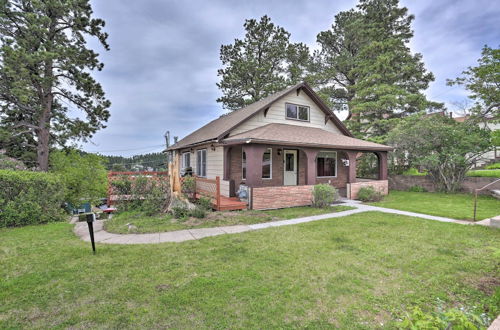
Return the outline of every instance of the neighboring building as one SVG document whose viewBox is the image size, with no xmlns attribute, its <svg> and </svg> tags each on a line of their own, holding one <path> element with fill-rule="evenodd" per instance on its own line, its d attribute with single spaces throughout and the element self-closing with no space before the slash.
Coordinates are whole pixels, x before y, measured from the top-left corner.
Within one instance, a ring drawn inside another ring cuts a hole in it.
<svg viewBox="0 0 500 330">
<path fill-rule="evenodd" d="M 183 173 L 184 169 L 190 167 L 196 176 L 209 179 L 220 178 L 220 195 L 227 197 L 234 196 L 241 186 L 250 188 L 249 208 L 258 209 L 275 208 L 310 204 L 312 186 L 318 183 L 327 183 L 341 190 L 347 197 L 355 198 L 360 187 L 364 185 L 372 185 L 384 193 L 388 192 L 387 171 L 387 153 L 391 147 L 354 138 L 343 124 L 306 83 L 301 83 L 274 94 L 248 106 L 224 115 L 195 131 L 168 148 L 172 155 L 177 173 Z M 378 157 L 379 180 L 368 181 L 356 178 L 356 160 L 360 152 L 374 152 Z"/>
</svg>

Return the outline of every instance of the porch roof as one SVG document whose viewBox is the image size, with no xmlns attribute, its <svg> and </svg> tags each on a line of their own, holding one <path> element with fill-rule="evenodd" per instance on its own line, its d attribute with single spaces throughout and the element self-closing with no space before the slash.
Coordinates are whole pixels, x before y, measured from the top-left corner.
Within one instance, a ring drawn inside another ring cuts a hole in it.
<svg viewBox="0 0 500 330">
<path fill-rule="evenodd" d="M 334 148 L 351 150 L 370 151 L 392 151 L 392 147 L 358 139 L 339 134 L 332 133 L 319 128 L 306 127 L 301 126 L 275 123 L 271 123 L 227 138 L 222 141 L 223 144 L 239 144 L 246 143 L 269 144 L 274 144 L 296 146 L 304 146 L 322 148 Z"/>
</svg>

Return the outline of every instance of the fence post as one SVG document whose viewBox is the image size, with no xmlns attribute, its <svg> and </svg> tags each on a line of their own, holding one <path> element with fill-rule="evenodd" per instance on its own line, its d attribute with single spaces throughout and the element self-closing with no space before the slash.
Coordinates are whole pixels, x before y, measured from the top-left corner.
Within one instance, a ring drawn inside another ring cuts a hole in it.
<svg viewBox="0 0 500 330">
<path fill-rule="evenodd" d="M 220 210 L 220 198 L 221 200 L 220 191 L 220 177 L 218 176 L 216 176 L 216 204 L 217 210 Z"/>
</svg>

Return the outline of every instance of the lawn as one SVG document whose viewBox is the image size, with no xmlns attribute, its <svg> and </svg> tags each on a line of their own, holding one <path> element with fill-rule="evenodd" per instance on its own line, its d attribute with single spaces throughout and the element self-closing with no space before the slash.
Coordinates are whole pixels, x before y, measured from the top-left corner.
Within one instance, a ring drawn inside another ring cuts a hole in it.
<svg viewBox="0 0 500 330">
<path fill-rule="evenodd" d="M 472 220 L 474 207 L 473 195 L 467 194 L 451 194 L 423 192 L 412 192 L 391 190 L 389 194 L 381 202 L 369 203 L 372 205 L 395 209 L 451 218 L 455 219 Z M 494 198 L 490 196 L 479 196 L 477 206 L 477 220 L 489 218 L 500 214 L 500 200 Z"/>
<path fill-rule="evenodd" d="M 467 172 L 467 176 L 472 177 L 495 177 L 500 178 L 500 169 L 487 169 L 483 170 L 471 170 Z"/>
<path fill-rule="evenodd" d="M 201 219 L 191 217 L 184 219 L 176 219 L 168 214 L 153 216 L 146 216 L 139 212 L 124 212 L 115 216 L 110 220 L 106 221 L 105 225 L 105 229 L 110 232 L 119 233 L 128 233 L 128 223 L 132 224 L 137 227 L 136 233 L 143 233 L 162 232 L 196 228 L 251 224 L 316 215 L 343 211 L 353 209 L 352 207 L 337 205 L 326 208 L 296 207 L 283 209 L 262 211 L 249 211 L 251 210 L 228 212 L 213 212 L 207 213 L 207 218 Z"/>
<path fill-rule="evenodd" d="M 373 212 L 345 217 L 231 235 L 225 235 L 181 243 L 168 243 L 157 245 L 97 245 L 97 255 L 92 255 L 89 244 L 76 238 L 69 224 L 61 223 L 0 230 L 0 328 L 287 328 L 320 328 L 335 327 L 365 329 L 383 327 L 394 328 L 398 319 L 417 306 L 426 311 L 464 306 L 481 312 L 487 305 L 491 314 L 498 313 L 500 306 L 489 298 L 499 284 L 499 270 L 500 230 L 480 226 L 467 226 Z"/>
</svg>

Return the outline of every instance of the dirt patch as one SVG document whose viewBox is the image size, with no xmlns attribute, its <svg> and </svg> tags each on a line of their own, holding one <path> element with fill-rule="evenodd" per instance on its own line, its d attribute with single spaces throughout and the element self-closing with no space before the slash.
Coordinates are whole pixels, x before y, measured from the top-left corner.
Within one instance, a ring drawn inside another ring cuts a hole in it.
<svg viewBox="0 0 500 330">
<path fill-rule="evenodd" d="M 496 288 L 500 286 L 500 278 L 492 276 L 486 276 L 488 277 L 483 277 L 478 279 L 475 283 L 475 285 L 479 290 L 488 295 L 492 295 L 495 292 Z"/>
<path fill-rule="evenodd" d="M 162 292 L 170 289 L 171 287 L 171 285 L 169 284 L 159 284 L 161 285 L 157 285 L 155 288 L 158 292 Z"/>
</svg>

